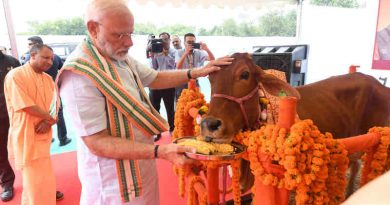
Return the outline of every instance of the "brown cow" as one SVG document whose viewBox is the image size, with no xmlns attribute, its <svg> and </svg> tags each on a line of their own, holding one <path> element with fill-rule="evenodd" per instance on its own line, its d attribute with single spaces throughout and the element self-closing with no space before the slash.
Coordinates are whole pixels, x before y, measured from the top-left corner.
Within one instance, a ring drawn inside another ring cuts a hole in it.
<svg viewBox="0 0 390 205">
<path fill-rule="evenodd" d="M 299 97 L 297 108 L 298 115 L 302 119 L 312 119 L 321 132 L 330 132 L 337 138 L 352 136 L 366 133 L 370 127 L 377 126 L 390 126 L 390 89 L 380 84 L 377 80 L 370 76 L 359 73 L 350 74 L 333 77 L 311 84 L 295 88 L 271 75 L 267 74 L 259 67 L 253 63 L 250 55 L 237 53 L 231 56 L 235 58 L 233 63 L 218 72 L 209 75 L 211 87 L 211 98 L 208 116 L 203 119 L 201 124 L 202 134 L 208 140 L 220 143 L 227 143 L 231 142 L 234 136 L 243 128 L 251 128 L 256 122 L 259 116 L 259 99 L 258 92 L 252 92 L 261 83 L 265 90 L 271 94 L 277 95 L 282 89 L 289 95 Z M 242 101 L 242 109 L 239 102 L 239 101 Z"/>
</svg>

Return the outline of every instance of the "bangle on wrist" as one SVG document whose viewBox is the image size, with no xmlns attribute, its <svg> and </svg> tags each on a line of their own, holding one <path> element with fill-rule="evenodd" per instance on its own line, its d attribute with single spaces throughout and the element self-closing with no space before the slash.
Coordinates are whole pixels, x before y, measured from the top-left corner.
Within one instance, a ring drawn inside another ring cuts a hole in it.
<svg viewBox="0 0 390 205">
<path fill-rule="evenodd" d="M 159 145 L 155 145 L 154 150 L 154 158 L 158 158 L 158 151 Z"/>
<path fill-rule="evenodd" d="M 187 72 L 187 76 L 188 80 L 194 79 L 193 78 L 191 74 L 191 69 L 188 69 Z"/>
</svg>

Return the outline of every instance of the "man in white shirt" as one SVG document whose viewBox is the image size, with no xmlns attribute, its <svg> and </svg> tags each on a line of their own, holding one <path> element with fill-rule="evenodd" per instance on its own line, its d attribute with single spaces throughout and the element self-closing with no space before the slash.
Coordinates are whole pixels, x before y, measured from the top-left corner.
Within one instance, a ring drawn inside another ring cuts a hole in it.
<svg viewBox="0 0 390 205">
<path fill-rule="evenodd" d="M 132 36 L 134 29 L 134 18 L 125 1 L 117 0 L 94 0 L 88 5 L 85 20 L 89 35 L 67 59 L 58 78 L 60 93 L 65 113 L 70 115 L 70 122 L 76 131 L 78 143 L 78 172 L 82 187 L 80 204 L 85 205 L 129 204 L 134 205 L 144 205 L 159 204 L 157 173 L 155 158 L 162 158 L 180 166 L 193 162 L 184 156 L 184 152 L 192 152 L 193 149 L 173 144 L 153 145 L 153 135 L 168 129 L 157 112 L 153 109 L 147 96 L 144 92 L 143 85 L 153 88 L 163 89 L 177 86 L 186 82 L 191 78 L 201 77 L 220 69 L 219 65 L 229 65 L 233 59 L 226 57 L 211 62 L 202 68 L 167 72 L 159 72 L 145 66 L 128 56 L 128 50 L 133 45 Z"/>
</svg>

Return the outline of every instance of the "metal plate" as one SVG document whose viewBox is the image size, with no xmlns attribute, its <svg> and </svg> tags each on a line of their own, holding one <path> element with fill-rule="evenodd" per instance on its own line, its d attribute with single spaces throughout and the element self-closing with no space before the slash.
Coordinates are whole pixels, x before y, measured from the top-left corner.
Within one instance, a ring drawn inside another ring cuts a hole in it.
<svg viewBox="0 0 390 205">
<path fill-rule="evenodd" d="M 232 142 L 231 145 L 232 145 L 234 149 L 233 153 L 227 154 L 220 154 L 204 155 L 206 154 L 193 153 L 185 152 L 185 155 L 189 158 L 197 160 L 208 161 L 213 161 L 230 160 L 240 158 L 241 156 L 245 151 L 245 146 L 237 143 L 236 142 Z M 183 140 L 194 139 L 196 139 L 196 137 L 182 137 L 184 138 L 179 138 L 174 140 L 173 143 L 177 143 Z"/>
</svg>

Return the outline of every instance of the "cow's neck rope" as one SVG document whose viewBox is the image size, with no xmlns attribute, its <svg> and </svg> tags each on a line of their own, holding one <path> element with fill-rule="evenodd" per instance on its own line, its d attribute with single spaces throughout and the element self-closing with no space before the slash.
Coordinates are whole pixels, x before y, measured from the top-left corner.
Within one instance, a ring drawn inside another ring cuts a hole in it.
<svg viewBox="0 0 390 205">
<path fill-rule="evenodd" d="M 240 98 L 235 97 L 223 94 L 212 94 L 211 98 L 216 97 L 224 98 L 230 100 L 239 104 L 240 106 L 241 111 L 244 117 L 247 129 L 249 129 L 250 128 L 249 123 L 248 117 L 244 107 L 244 102 L 250 99 L 257 93 L 258 93 L 259 88 L 257 85 L 250 93 Z"/>
</svg>

